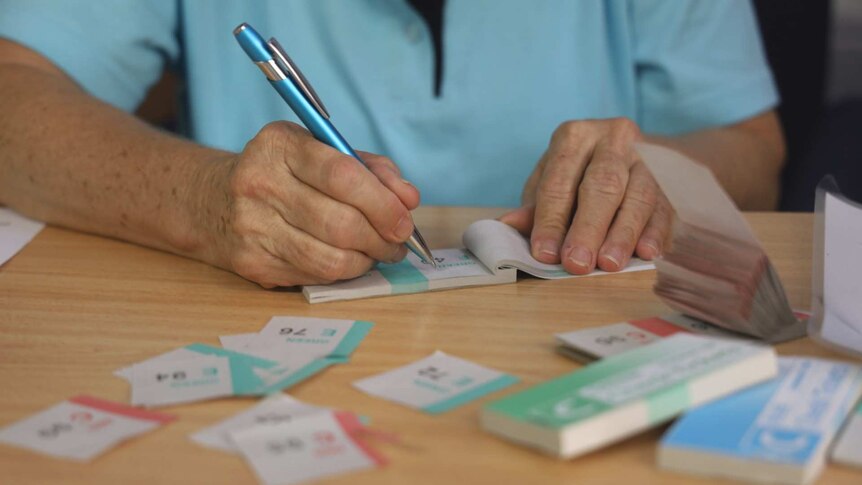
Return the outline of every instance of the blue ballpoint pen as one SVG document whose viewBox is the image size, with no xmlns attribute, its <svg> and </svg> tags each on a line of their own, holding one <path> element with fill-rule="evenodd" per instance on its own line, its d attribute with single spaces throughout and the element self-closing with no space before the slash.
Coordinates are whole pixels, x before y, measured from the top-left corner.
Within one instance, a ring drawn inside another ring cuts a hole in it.
<svg viewBox="0 0 862 485">
<path fill-rule="evenodd" d="M 248 23 L 242 23 L 233 32 L 240 46 L 265 75 L 273 87 L 285 101 L 316 139 L 363 163 L 361 159 L 336 129 L 329 120 L 329 114 L 309 83 L 274 38 L 266 42 Z M 437 264 L 418 229 L 414 228 L 412 235 L 405 243 L 409 249 L 425 262 L 436 268 Z"/>
</svg>

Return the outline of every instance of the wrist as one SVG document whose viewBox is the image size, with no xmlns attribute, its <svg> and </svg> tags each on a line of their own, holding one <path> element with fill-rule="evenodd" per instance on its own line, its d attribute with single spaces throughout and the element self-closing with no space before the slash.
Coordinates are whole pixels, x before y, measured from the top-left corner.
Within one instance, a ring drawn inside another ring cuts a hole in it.
<svg viewBox="0 0 862 485">
<path fill-rule="evenodd" d="M 236 162 L 236 155 L 225 152 L 218 152 L 196 160 L 190 164 L 187 185 L 174 188 L 179 210 L 177 219 L 170 230 L 170 243 L 175 252 L 222 268 L 230 268 L 222 249 L 227 239 L 228 195 L 228 182 L 230 173 Z"/>
</svg>

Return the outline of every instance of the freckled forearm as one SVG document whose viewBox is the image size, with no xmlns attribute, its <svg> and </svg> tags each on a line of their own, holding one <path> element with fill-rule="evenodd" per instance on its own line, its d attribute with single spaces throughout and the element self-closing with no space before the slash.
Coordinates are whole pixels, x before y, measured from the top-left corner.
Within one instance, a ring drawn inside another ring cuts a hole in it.
<svg viewBox="0 0 862 485">
<path fill-rule="evenodd" d="M 195 196 L 193 187 L 199 182 L 201 165 L 212 159 L 225 156 L 223 152 L 202 147 L 161 132 L 126 114 L 92 98 L 68 80 L 22 65 L 0 65 L 0 143 L 0 202 L 32 217 L 57 225 L 132 241 L 170 251 L 184 253 L 194 250 L 195 237 L 187 232 L 194 224 L 188 209 Z"/>
</svg>

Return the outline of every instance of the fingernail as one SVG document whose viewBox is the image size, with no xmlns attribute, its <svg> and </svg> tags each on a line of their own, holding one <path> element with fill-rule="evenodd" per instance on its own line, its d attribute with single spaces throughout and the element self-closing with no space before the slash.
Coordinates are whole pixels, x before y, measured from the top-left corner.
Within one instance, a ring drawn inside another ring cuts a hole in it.
<svg viewBox="0 0 862 485">
<path fill-rule="evenodd" d="M 650 259 L 653 258 L 658 257 L 660 253 L 657 242 L 651 239 L 645 239 L 641 242 L 649 249 L 651 253 Z"/>
<path fill-rule="evenodd" d="M 411 187 L 415 188 L 415 185 L 410 182 L 409 181 L 405 179 L 401 179 L 402 183 L 403 183 Z"/>
<path fill-rule="evenodd" d="M 406 240 L 413 231 L 413 225 L 412 221 L 409 216 L 405 215 L 400 219 L 395 227 L 394 233 L 396 238 L 399 240 Z"/>
<path fill-rule="evenodd" d="M 621 269 L 625 257 L 622 251 L 618 248 L 610 248 L 607 252 L 603 254 L 603 257 L 613 263 L 617 269 Z"/>
<path fill-rule="evenodd" d="M 585 268 L 590 268 L 592 265 L 592 253 L 585 248 L 581 247 L 574 247 L 571 251 L 568 258 L 572 263 L 580 267 Z"/>
<path fill-rule="evenodd" d="M 559 253 L 559 249 L 555 243 L 551 241 L 546 240 L 544 241 L 538 241 L 536 244 L 537 253 L 554 259 L 558 257 Z"/>
</svg>

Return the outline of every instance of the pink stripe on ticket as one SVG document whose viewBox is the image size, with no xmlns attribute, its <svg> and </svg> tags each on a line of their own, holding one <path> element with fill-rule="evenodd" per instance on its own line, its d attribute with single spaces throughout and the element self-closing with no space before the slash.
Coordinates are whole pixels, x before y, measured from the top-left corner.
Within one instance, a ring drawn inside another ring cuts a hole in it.
<svg viewBox="0 0 862 485">
<path fill-rule="evenodd" d="M 656 317 L 632 321 L 628 322 L 632 325 L 661 337 L 666 337 L 678 333 L 689 333 L 688 331 L 663 319 Z"/>
<path fill-rule="evenodd" d="M 144 410 L 119 403 L 108 401 L 85 395 L 79 395 L 69 399 L 70 402 L 107 412 L 141 420 L 154 421 L 164 424 L 174 420 L 176 416 Z"/>
<path fill-rule="evenodd" d="M 370 458 L 378 466 L 382 466 L 386 465 L 386 459 L 374 449 L 367 445 L 357 434 L 362 432 L 365 428 L 356 415 L 350 412 L 338 411 L 331 413 L 337 422 L 354 444 Z"/>
</svg>

